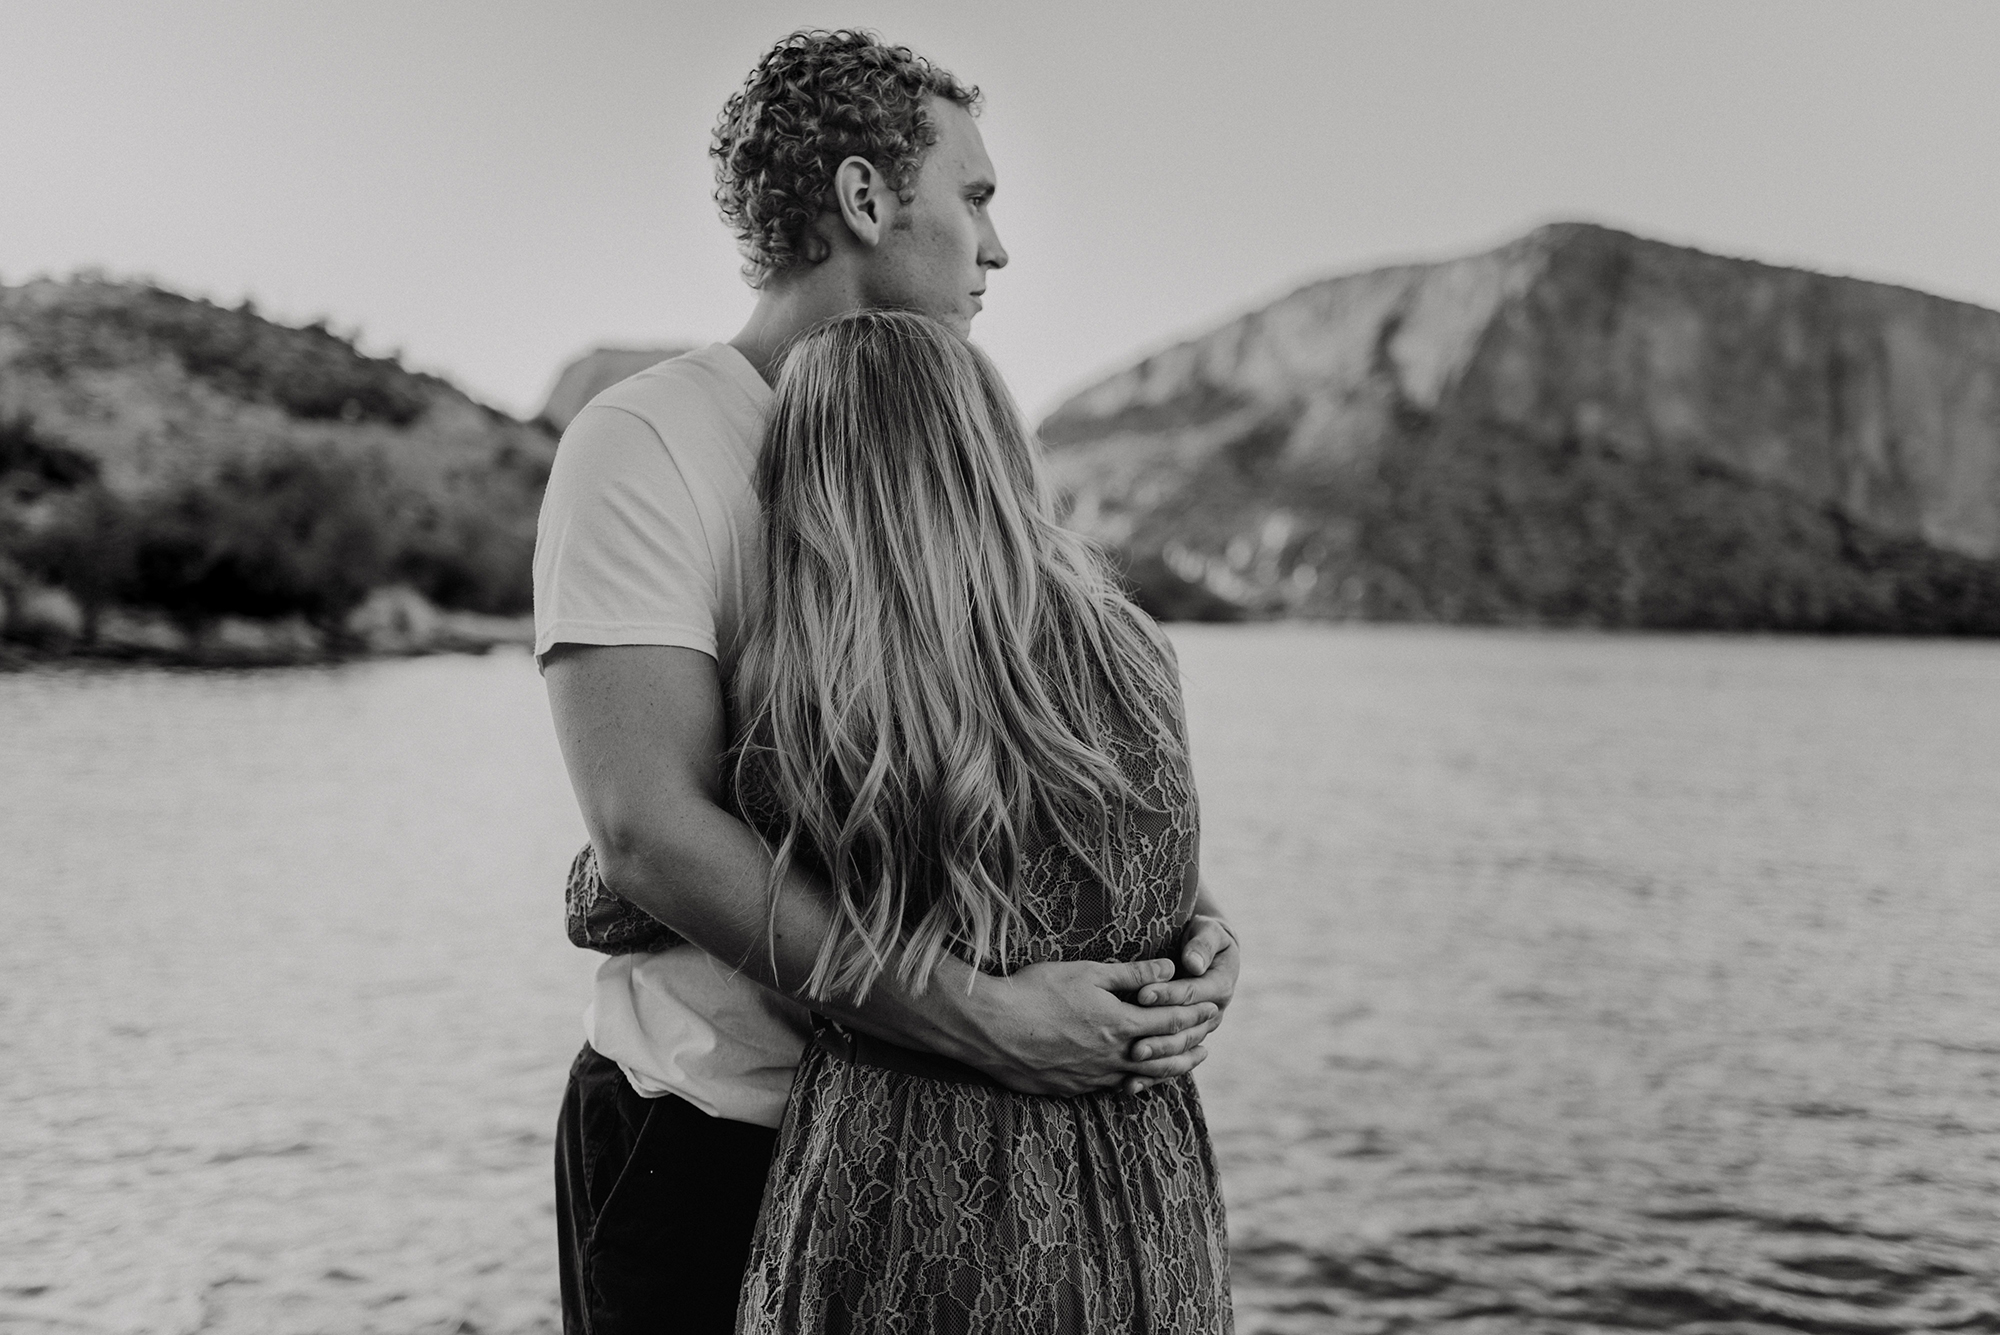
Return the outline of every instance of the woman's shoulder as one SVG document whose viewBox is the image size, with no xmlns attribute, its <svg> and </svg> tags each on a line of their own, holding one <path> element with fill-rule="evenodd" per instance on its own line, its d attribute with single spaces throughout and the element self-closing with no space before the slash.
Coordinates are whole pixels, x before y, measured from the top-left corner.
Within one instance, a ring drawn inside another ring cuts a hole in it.
<svg viewBox="0 0 2000 1335">
<path fill-rule="evenodd" d="M 1140 633 L 1144 648 L 1135 652 L 1150 652 L 1164 672 L 1144 671 L 1138 674 L 1139 681 L 1150 685 L 1154 692 L 1164 697 L 1161 701 L 1178 722 L 1182 698 L 1181 675 L 1177 651 L 1170 636 L 1154 618 L 1136 604 L 1127 600 L 1123 610 Z"/>
<path fill-rule="evenodd" d="M 1177 675 L 1179 671 L 1178 655 L 1171 639 L 1155 619 L 1135 603 L 1128 602 L 1129 614 L 1145 635 L 1170 670 Z"/>
<path fill-rule="evenodd" d="M 1138 634 L 1121 633 L 1113 637 L 1124 660 L 1124 690 L 1135 692 L 1134 696 L 1116 699 L 1122 692 L 1115 687 L 1106 703 L 1112 707 L 1112 727 L 1122 737 L 1122 745 L 1177 752 L 1185 748 L 1185 722 L 1182 683 L 1176 647 L 1164 629 L 1145 611 L 1127 599 L 1117 610 Z"/>
</svg>

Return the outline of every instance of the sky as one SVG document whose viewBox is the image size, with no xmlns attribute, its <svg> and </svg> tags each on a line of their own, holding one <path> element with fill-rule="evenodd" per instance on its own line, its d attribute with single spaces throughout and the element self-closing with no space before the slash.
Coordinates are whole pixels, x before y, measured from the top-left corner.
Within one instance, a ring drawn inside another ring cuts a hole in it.
<svg viewBox="0 0 2000 1335">
<path fill-rule="evenodd" d="M 980 125 L 1000 177 L 993 215 L 1011 255 L 974 330 L 1033 414 L 1133 359 L 1327 274 L 1485 250 L 1548 220 L 1586 219 L 1705 249 L 1899 283 L 2000 308 L 2000 4 L 1985 0 L 1402 0 L 1194 3 L 1177 0 L 989 0 L 985 3 L 626 0 L 6 0 L 0 12 L 0 282 L 93 267 L 301 322 L 319 317 L 515 413 L 533 413 L 563 362 L 593 346 L 715 341 L 738 330 L 754 300 L 711 201 L 707 138 L 717 110 L 767 45 L 797 27 L 865 26 L 927 54 L 986 92 Z"/>
</svg>

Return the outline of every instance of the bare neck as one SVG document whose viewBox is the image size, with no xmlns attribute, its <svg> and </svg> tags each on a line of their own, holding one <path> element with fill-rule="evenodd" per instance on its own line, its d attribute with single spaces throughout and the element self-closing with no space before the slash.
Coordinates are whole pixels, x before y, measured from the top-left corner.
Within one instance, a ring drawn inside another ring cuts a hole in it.
<svg viewBox="0 0 2000 1335">
<path fill-rule="evenodd" d="M 861 287 L 847 265 L 829 260 L 802 273 L 772 281 L 759 291 L 756 306 L 742 330 L 729 341 L 752 365 L 768 384 L 774 382 L 778 365 L 791 342 L 808 329 L 825 320 L 862 308 L 866 304 Z"/>
</svg>

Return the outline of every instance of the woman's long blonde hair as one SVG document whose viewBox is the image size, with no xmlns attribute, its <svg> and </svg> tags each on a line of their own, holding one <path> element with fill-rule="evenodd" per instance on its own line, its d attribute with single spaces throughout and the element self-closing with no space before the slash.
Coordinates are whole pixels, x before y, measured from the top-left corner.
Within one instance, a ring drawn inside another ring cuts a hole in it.
<svg viewBox="0 0 2000 1335">
<path fill-rule="evenodd" d="M 810 995 L 863 998 L 886 969 L 920 992 L 948 950 L 981 967 L 1012 968 L 1023 924 L 1015 892 L 1026 848 L 1060 842 L 1102 875 L 1117 828 L 1137 800 L 1110 747 L 1114 731 L 1144 737 L 1178 735 L 1178 688 L 1153 626 L 1120 592 L 1095 548 L 1058 525 L 1036 447 L 992 363 L 937 322 L 909 312 L 873 311 L 844 316 L 809 331 L 784 360 L 758 479 L 766 516 L 767 587 L 764 611 L 747 638 L 737 671 L 735 782 L 774 803 L 772 904 L 790 866 L 803 865 L 830 883 L 836 915 L 806 988 Z"/>
</svg>

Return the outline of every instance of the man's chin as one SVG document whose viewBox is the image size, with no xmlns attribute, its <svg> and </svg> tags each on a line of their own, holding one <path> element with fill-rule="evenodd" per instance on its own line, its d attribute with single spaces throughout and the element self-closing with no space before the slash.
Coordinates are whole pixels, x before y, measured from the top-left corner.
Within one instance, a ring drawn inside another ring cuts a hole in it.
<svg viewBox="0 0 2000 1335">
<path fill-rule="evenodd" d="M 929 317 L 947 328 L 962 340 L 969 340 L 973 321 L 978 312 L 969 312 L 962 309 L 944 310 L 930 309 L 913 303 L 899 308 Z"/>
</svg>

